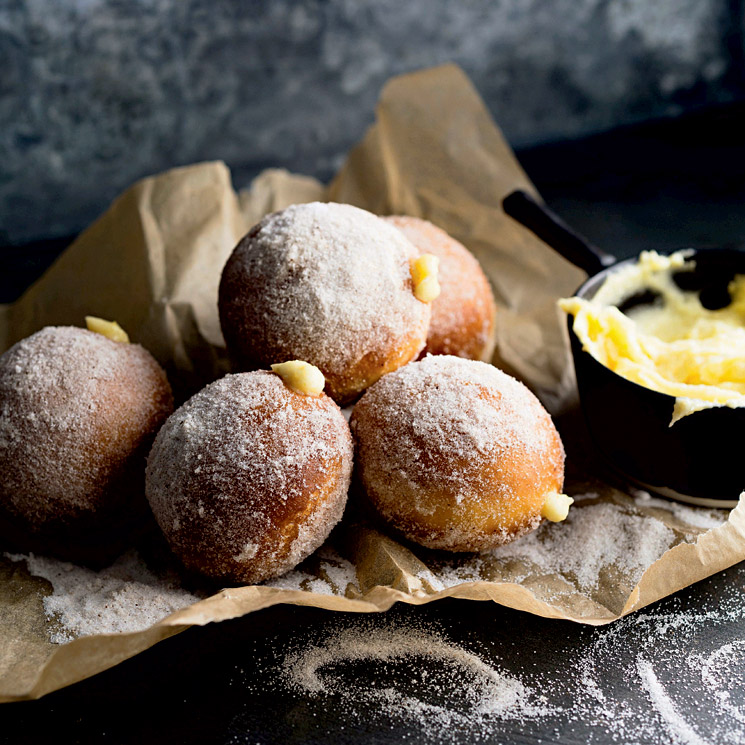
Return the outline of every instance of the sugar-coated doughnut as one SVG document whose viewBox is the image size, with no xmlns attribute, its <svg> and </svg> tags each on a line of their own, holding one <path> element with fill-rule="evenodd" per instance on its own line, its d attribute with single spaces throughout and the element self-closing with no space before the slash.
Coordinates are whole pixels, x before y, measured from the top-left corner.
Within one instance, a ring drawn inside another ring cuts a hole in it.
<svg viewBox="0 0 745 745">
<path fill-rule="evenodd" d="M 351 475 L 353 446 L 349 427 L 338 406 L 327 395 L 305 395 L 289 388 L 278 375 L 265 370 L 224 376 L 192 397 L 170 417 L 157 436 L 148 460 L 146 491 L 153 513 L 170 546 L 187 568 L 221 581 L 233 583 L 256 583 L 281 574 L 297 565 L 321 545 L 343 514 Z"/>
<path fill-rule="evenodd" d="M 226 344 L 235 365 L 242 370 L 266 368 L 275 363 L 293 359 L 305 360 L 319 368 L 326 378 L 326 392 L 338 403 L 346 405 L 381 376 L 416 358 L 424 347 L 430 318 L 430 305 L 415 298 L 409 264 L 419 253 L 398 229 L 370 213 L 350 205 L 315 203 L 292 206 L 263 218 L 236 247 L 223 270 L 219 293 L 219 313 Z"/>
<path fill-rule="evenodd" d="M 145 459 L 157 430 L 174 408 L 171 390 L 163 370 L 146 350 L 135 344 L 118 343 L 92 331 L 70 327 L 47 327 L 14 345 L 0 357 L 0 513 L 4 531 L 15 544 L 34 550 L 59 554 L 71 558 L 94 559 L 107 552 L 147 510 L 144 494 Z"/>
<path fill-rule="evenodd" d="M 521 383 L 489 364 L 450 356 L 430 356 L 387 375 L 367 390 L 352 412 L 351 425 L 356 444 L 356 462 L 360 480 L 371 503 L 383 519 L 409 539 L 428 547 L 453 551 L 484 551 L 512 540 L 538 526 L 544 504 L 570 500 L 561 494 L 564 470 L 564 451 L 558 432 L 537 398 Z"/>
<path fill-rule="evenodd" d="M 494 351 L 496 307 L 490 284 L 476 258 L 461 244 L 444 231 L 430 222 L 419 218 L 407 216 L 392 216 L 385 219 L 402 231 L 407 238 L 423 253 L 436 255 L 440 260 L 439 281 L 441 289 L 439 297 L 432 303 L 431 318 L 425 353 L 444 355 L 454 355 L 471 359 L 489 361 Z"/>
</svg>

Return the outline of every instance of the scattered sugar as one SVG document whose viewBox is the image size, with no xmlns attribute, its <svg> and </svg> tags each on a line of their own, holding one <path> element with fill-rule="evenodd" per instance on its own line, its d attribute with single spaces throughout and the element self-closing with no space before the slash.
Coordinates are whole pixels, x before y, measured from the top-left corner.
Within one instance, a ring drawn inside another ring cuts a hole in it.
<svg viewBox="0 0 745 745">
<path fill-rule="evenodd" d="M 110 566 L 97 572 L 68 562 L 40 556 L 4 554 L 13 561 L 25 561 L 29 572 L 52 583 L 53 593 L 43 599 L 45 613 L 54 626 L 50 631 L 50 642 L 60 644 L 82 636 L 143 631 L 174 612 L 197 602 L 202 598 L 182 589 L 175 574 L 158 575 L 149 569 L 136 551 L 130 550 L 121 556 Z"/>
<path fill-rule="evenodd" d="M 597 721 L 603 731 L 598 741 L 619 743 L 642 742 L 652 745 L 695 745 L 712 742 L 734 745 L 745 742 L 745 705 L 733 702 L 729 691 L 737 692 L 739 699 L 743 681 L 742 670 L 736 678 L 732 669 L 744 642 L 729 642 L 704 652 L 699 651 L 703 645 L 710 644 L 702 634 L 705 630 L 712 640 L 719 637 L 711 631 L 719 628 L 733 636 L 739 635 L 745 618 L 745 597 L 735 585 L 713 608 L 700 611 L 678 611 L 670 613 L 643 612 L 634 614 L 594 632 L 591 644 L 568 669 L 567 681 L 570 688 L 577 680 L 583 690 L 591 695 L 577 698 L 568 718 L 578 721 Z M 689 712 L 703 700 L 716 706 L 716 716 L 709 718 L 693 717 Z M 625 698 L 627 689 L 635 695 L 637 688 L 642 690 L 651 707 L 629 706 Z M 608 676 L 609 670 L 614 669 L 622 675 Z M 611 676 L 613 686 L 604 682 Z"/>
<path fill-rule="evenodd" d="M 635 613 L 609 626 L 592 629 L 563 626 L 564 632 L 578 641 L 566 647 L 549 640 L 547 654 L 553 661 L 554 674 L 542 676 L 530 671 L 538 649 L 526 644 L 516 630 L 496 625 L 489 649 L 476 653 L 471 642 L 453 643 L 439 625 L 400 616 L 353 619 L 337 616 L 319 628 L 302 631 L 291 650 L 277 646 L 277 663 L 267 669 L 273 690 L 297 698 L 317 699 L 325 710 L 339 709 L 339 721 L 363 723 L 368 733 L 372 716 L 382 724 L 398 722 L 413 728 L 418 743 L 452 742 L 458 733 L 471 742 L 503 742 L 508 721 L 519 722 L 527 742 L 535 731 L 569 742 L 663 745 L 739 744 L 745 741 L 745 702 L 742 697 L 745 642 L 738 639 L 745 616 L 745 597 L 736 584 L 717 599 L 717 605 L 701 611 L 682 610 L 678 599 L 669 600 L 672 610 Z M 690 714 L 704 703 L 710 718 Z M 258 667 L 244 685 L 266 685 L 255 680 Z"/>
<path fill-rule="evenodd" d="M 644 508 L 652 507 L 670 512 L 675 519 L 694 527 L 706 530 L 720 526 L 726 522 L 729 514 L 728 510 L 693 507 L 676 502 L 654 497 L 646 491 L 638 489 L 630 489 L 637 505 Z"/>
<path fill-rule="evenodd" d="M 579 494 L 576 505 L 570 510 L 568 518 L 562 523 L 545 522 L 534 532 L 482 555 L 440 560 L 434 573 L 443 588 L 464 582 L 492 579 L 499 566 L 514 566 L 515 561 L 524 564 L 523 572 L 509 575 L 510 581 L 519 581 L 539 575 L 559 574 L 567 579 L 582 592 L 590 592 L 598 589 L 599 584 L 609 571 L 620 572 L 625 583 L 632 586 L 638 582 L 645 570 L 680 539 L 675 532 L 653 517 L 631 513 L 628 508 L 613 503 L 583 504 L 588 499 Z"/>
<path fill-rule="evenodd" d="M 320 549 L 308 560 L 297 568 L 275 579 L 265 582 L 266 586 L 291 590 L 302 590 L 325 595 L 344 595 L 350 586 L 360 594 L 357 584 L 357 573 L 353 564 L 341 556 L 331 546 L 325 546 Z"/>
<path fill-rule="evenodd" d="M 616 504 L 603 503 L 572 510 L 564 524 L 545 523 L 542 530 L 528 535 L 516 542 L 494 550 L 493 555 L 498 558 L 521 558 L 537 566 L 542 573 L 559 573 L 573 575 L 579 588 L 583 590 L 596 589 L 603 569 L 612 566 L 622 571 L 630 582 L 636 583 L 646 569 L 664 553 L 676 540 L 675 533 L 657 520 L 645 516 L 629 514 Z"/>
<path fill-rule="evenodd" d="M 653 517 L 629 513 L 629 508 L 611 503 L 589 504 L 595 494 L 580 495 L 565 524 L 544 523 L 536 532 L 486 554 L 432 559 L 417 575 L 423 592 L 436 592 L 465 582 L 488 581 L 522 582 L 543 575 L 558 574 L 580 593 L 593 593 L 602 579 L 610 577 L 616 586 L 626 583 L 619 592 L 625 597 L 647 568 L 681 538 Z M 179 588 L 177 576 L 170 574 L 159 577 L 145 565 L 135 552 L 128 552 L 107 569 L 97 572 L 65 562 L 36 556 L 11 556 L 14 561 L 25 559 L 31 573 L 49 580 L 54 586 L 54 593 L 45 600 L 45 612 L 62 626 L 53 632 L 53 642 L 63 642 L 81 635 L 143 629 L 172 612 L 199 600 L 197 596 Z M 265 584 L 270 587 L 289 590 L 301 590 L 323 595 L 348 595 L 358 597 L 362 594 L 355 566 L 327 544 L 295 569 Z M 254 546 L 246 542 L 242 550 L 250 554 Z M 621 572 L 620 578 L 607 572 Z M 559 588 L 557 596 L 567 591 Z"/>
<path fill-rule="evenodd" d="M 486 727 L 491 720 L 538 719 L 555 712 L 540 695 L 519 679 L 496 666 L 489 665 L 478 655 L 450 642 L 442 635 L 429 630 L 419 630 L 412 626 L 383 626 L 357 621 L 354 625 L 331 634 L 329 638 L 287 655 L 282 666 L 282 682 L 297 694 L 340 699 L 352 714 L 361 714 L 372 705 L 396 718 L 417 719 L 427 722 L 427 733 L 449 742 L 452 735 L 448 727 Z M 352 666 L 358 675 L 344 674 Z M 350 684 L 350 680 L 359 680 L 359 684 Z M 423 659 L 431 664 L 421 666 Z"/>
<path fill-rule="evenodd" d="M 739 707 L 730 694 L 724 687 L 728 686 L 735 690 L 741 692 L 745 689 L 745 675 L 741 669 L 738 673 L 734 668 L 737 662 L 745 659 L 745 641 L 740 640 L 724 644 L 707 656 L 696 655 L 689 661 L 692 668 L 700 670 L 703 683 L 715 697 L 721 710 L 741 724 L 745 725 L 745 700 L 741 699 Z"/>
<path fill-rule="evenodd" d="M 706 741 L 698 735 L 692 727 L 681 714 L 678 708 L 673 702 L 665 688 L 659 680 L 651 662 L 638 655 L 637 662 L 637 668 L 641 683 L 648 695 L 655 709 L 664 720 L 670 733 L 676 741 L 688 745 L 707 745 Z"/>
<path fill-rule="evenodd" d="M 423 742 L 452 742 L 453 732 L 467 732 L 470 742 L 496 741 L 509 720 L 571 737 L 576 725 L 587 743 L 644 743 L 650 745 L 697 745 L 708 742 L 736 745 L 745 741 L 745 672 L 742 668 L 745 642 L 736 638 L 745 620 L 745 596 L 736 584 L 718 601 L 701 611 L 682 610 L 676 598 L 668 612 L 638 612 L 607 627 L 590 630 L 571 627 L 587 641 L 555 658 L 562 675 L 541 676 L 530 673 L 530 659 L 537 650 L 526 647 L 518 653 L 523 665 L 499 663 L 506 655 L 501 643 L 520 651 L 521 639 L 496 626 L 490 654 L 476 653 L 469 643 L 456 644 L 442 631 L 408 621 L 391 621 L 383 616 L 360 620 L 336 615 L 326 637 L 317 629 L 306 630 L 289 652 L 284 648 L 275 684 L 292 695 L 339 703 L 348 717 L 368 722 L 371 714 L 415 726 Z M 64 562 L 33 556 L 7 556 L 14 561 L 25 560 L 31 573 L 51 581 L 54 592 L 43 601 L 47 615 L 57 626 L 52 639 L 56 644 L 87 634 L 125 632 L 143 629 L 172 612 L 201 599 L 179 588 L 175 576 L 157 576 L 135 552 L 130 552 L 99 573 Z M 276 587 L 298 586 L 329 594 L 357 581 L 353 566 L 331 548 L 324 548 L 302 567 L 269 584 Z M 693 705 L 704 697 L 717 715 L 703 720 L 690 714 Z M 603 515 L 591 503 L 580 510 Z M 630 703 L 629 698 L 648 701 L 648 705 Z"/>
</svg>

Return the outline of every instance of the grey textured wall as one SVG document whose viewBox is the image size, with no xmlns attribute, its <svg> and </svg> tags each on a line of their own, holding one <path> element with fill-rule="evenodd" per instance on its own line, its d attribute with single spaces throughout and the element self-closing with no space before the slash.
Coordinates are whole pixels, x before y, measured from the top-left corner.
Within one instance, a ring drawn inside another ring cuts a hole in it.
<svg viewBox="0 0 745 745">
<path fill-rule="evenodd" d="M 327 179 L 369 123 L 381 85 L 392 74 L 452 60 L 465 67 L 513 144 L 517 146 L 573 136 L 745 95 L 742 64 L 742 2 L 735 0 L 257 0 L 0 0 L 0 244 L 75 233 L 103 210 L 116 193 L 141 176 L 179 164 L 222 157 L 233 168 L 239 187 L 264 166 L 283 166 Z"/>
</svg>

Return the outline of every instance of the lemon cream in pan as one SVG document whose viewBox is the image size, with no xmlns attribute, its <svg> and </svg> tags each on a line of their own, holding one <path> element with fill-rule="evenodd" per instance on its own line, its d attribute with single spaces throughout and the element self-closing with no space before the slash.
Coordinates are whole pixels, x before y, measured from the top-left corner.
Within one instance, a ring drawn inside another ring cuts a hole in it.
<svg viewBox="0 0 745 745">
<path fill-rule="evenodd" d="M 745 275 L 737 275 L 728 287 L 732 303 L 723 308 L 711 310 L 703 306 L 697 293 L 681 290 L 672 277 L 675 273 L 693 270 L 695 263 L 682 251 L 665 257 L 654 252 L 643 252 L 637 262 L 611 273 L 591 301 L 576 297 L 559 300 L 560 307 L 574 318 L 573 329 L 584 349 L 605 366 L 627 379 L 648 388 L 676 398 L 671 424 L 696 411 L 716 406 L 745 407 Z M 648 291 L 655 296 L 654 302 L 636 305 L 623 312 L 619 309 L 628 299 Z"/>
</svg>

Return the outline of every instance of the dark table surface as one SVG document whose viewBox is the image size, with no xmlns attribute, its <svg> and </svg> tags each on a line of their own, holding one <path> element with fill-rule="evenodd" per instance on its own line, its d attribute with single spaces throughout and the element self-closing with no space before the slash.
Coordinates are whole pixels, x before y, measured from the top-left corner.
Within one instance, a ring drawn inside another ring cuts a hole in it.
<svg viewBox="0 0 745 745">
<path fill-rule="evenodd" d="M 3 706 L 0 710 L 0 742 L 231 743 L 423 743 L 427 742 L 552 743 L 745 743 L 745 568 L 741 564 L 606 628 L 593 628 L 539 618 L 486 603 L 447 600 L 421 607 L 398 606 L 383 614 L 366 617 L 284 606 L 264 610 L 241 619 L 187 631 L 102 674 L 38 701 Z M 745 235 L 745 107 L 737 105 L 691 115 L 683 119 L 638 126 L 575 142 L 539 147 L 518 155 L 551 206 L 599 245 L 622 257 L 650 248 L 744 244 Z M 342 630 L 362 625 L 371 638 L 390 629 L 413 628 L 446 640 L 526 683 L 544 697 L 549 714 L 511 719 L 471 716 L 468 699 L 447 693 L 443 703 L 443 685 L 465 686 L 468 671 L 441 670 L 424 656 L 381 664 L 347 661 L 326 672 L 341 682 L 334 694 L 314 696 L 292 690 L 283 671 L 287 652 L 317 644 Z M 21 249 L 1 249 L 0 301 L 15 297 L 66 244 L 59 241 Z M 392 689 L 396 697 L 461 711 L 445 726 L 441 717 L 401 716 L 375 698 L 354 691 Z"/>
</svg>

